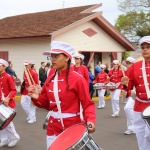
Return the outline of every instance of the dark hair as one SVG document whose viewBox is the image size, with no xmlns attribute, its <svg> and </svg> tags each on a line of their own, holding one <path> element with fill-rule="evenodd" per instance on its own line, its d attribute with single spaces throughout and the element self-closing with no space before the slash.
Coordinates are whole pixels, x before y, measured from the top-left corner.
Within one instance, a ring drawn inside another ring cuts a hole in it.
<svg viewBox="0 0 150 150">
<path fill-rule="evenodd" d="M 46 62 L 41 62 L 41 65 L 44 63 Z"/>
<path fill-rule="evenodd" d="M 68 79 L 70 70 L 71 60 L 70 58 L 68 61 L 68 65 L 66 77 L 66 81 L 67 87 L 66 85 L 66 90 L 69 90 L 69 86 Z M 57 72 L 57 69 L 54 74 L 50 80 L 46 83 L 46 86 L 48 86 L 51 81 L 52 80 L 53 80 Z M 64 53 L 63 55 L 67 57 Z"/>
</svg>

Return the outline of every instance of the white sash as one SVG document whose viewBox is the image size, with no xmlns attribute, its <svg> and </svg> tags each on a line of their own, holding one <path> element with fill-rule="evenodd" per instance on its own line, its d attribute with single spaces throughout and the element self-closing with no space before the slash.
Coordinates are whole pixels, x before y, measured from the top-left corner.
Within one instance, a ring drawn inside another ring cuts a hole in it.
<svg viewBox="0 0 150 150">
<path fill-rule="evenodd" d="M 145 60 L 143 60 L 142 65 L 142 71 L 144 83 L 147 95 L 148 99 L 150 99 L 150 90 L 148 84 L 146 73 L 145 62 Z M 150 84 L 150 83 L 149 82 L 149 84 Z"/>
<path fill-rule="evenodd" d="M 60 120 L 63 128 L 64 130 L 64 125 L 62 117 L 61 109 L 60 104 L 58 92 L 58 72 L 57 72 L 54 79 L 54 86 L 53 87 L 54 91 L 54 95 L 57 106 L 59 115 L 60 115 Z"/>
</svg>

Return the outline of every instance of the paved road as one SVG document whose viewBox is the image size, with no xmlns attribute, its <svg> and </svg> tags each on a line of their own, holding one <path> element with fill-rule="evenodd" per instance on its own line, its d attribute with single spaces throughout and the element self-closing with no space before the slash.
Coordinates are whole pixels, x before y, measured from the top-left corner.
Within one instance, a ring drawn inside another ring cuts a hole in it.
<svg viewBox="0 0 150 150">
<path fill-rule="evenodd" d="M 123 133 L 126 129 L 126 122 L 125 115 L 123 110 L 124 104 L 123 102 L 120 102 L 120 105 L 121 109 L 119 117 L 113 118 L 111 116 L 112 112 L 111 107 L 111 102 L 110 100 L 106 100 L 106 107 L 103 109 L 96 109 L 97 117 L 96 128 L 96 132 L 92 134 L 97 144 L 101 146 L 104 150 L 138 150 L 136 139 L 135 135 L 124 135 Z M 15 147 L 11 148 L 11 150 L 46 150 L 45 134 L 45 130 L 42 129 L 43 122 L 45 121 L 45 117 L 48 111 L 37 108 L 37 122 L 33 124 L 28 124 L 25 120 L 25 114 L 22 109 L 20 105 L 20 101 L 17 101 L 17 106 L 16 110 L 17 114 L 13 121 L 15 124 L 16 129 L 19 134 L 21 138 L 21 139 Z M 3 146 L 2 150 L 8 150 L 8 148 Z M 95 102 L 95 103 L 97 107 L 97 102 Z"/>
</svg>

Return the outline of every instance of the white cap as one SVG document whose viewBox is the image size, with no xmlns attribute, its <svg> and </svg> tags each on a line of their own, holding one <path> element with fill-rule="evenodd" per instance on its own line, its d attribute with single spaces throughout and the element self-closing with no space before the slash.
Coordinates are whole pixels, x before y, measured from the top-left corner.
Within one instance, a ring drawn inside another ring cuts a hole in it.
<svg viewBox="0 0 150 150">
<path fill-rule="evenodd" d="M 139 45 L 141 46 L 142 43 L 146 43 L 150 44 L 150 36 L 146 36 L 142 37 L 139 41 Z"/>
<path fill-rule="evenodd" d="M 8 67 L 9 66 L 8 62 L 3 59 L 0 59 L 0 64 L 5 65 L 3 66 Z"/>
<path fill-rule="evenodd" d="M 28 65 L 31 64 L 32 66 L 33 62 L 34 61 L 29 60 L 25 60 L 24 65 Z"/>
<path fill-rule="evenodd" d="M 119 64 L 119 60 L 113 60 L 113 64 Z"/>
<path fill-rule="evenodd" d="M 76 55 L 75 53 L 73 57 L 75 58 L 79 58 L 83 60 L 82 61 L 84 60 L 84 55 L 80 54 L 81 53 L 76 53 Z"/>
<path fill-rule="evenodd" d="M 106 65 L 102 64 L 101 63 L 100 68 L 106 68 Z"/>
<path fill-rule="evenodd" d="M 125 60 L 130 62 L 133 63 L 137 62 L 135 61 L 137 60 L 132 57 L 129 57 Z"/>
<path fill-rule="evenodd" d="M 58 54 L 62 53 L 66 55 L 71 59 L 74 52 L 74 48 L 70 45 L 66 43 L 58 41 L 52 41 L 50 45 L 51 50 L 49 51 L 51 52 L 44 52 L 43 55 L 45 55 L 49 56 L 53 53 L 54 54 Z"/>
</svg>

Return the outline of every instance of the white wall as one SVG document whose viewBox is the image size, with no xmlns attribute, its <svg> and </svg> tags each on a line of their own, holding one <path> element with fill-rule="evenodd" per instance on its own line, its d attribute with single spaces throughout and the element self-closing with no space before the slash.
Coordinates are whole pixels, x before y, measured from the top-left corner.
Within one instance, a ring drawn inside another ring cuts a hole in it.
<svg viewBox="0 0 150 150">
<path fill-rule="evenodd" d="M 41 54 L 45 51 L 51 50 L 50 49 L 50 45 L 49 47 L 50 41 L 50 40 L 45 38 L 41 39 L 39 38 L 37 39 L 28 39 L 10 40 L 0 40 L 0 51 L 8 51 L 9 53 L 8 60 L 14 61 L 13 62 L 13 68 L 15 71 L 18 77 L 22 80 L 23 78 L 23 74 L 24 66 L 23 64 L 25 60 L 33 60 L 36 66 L 38 72 L 40 65 L 41 61 L 48 62 L 47 58 L 43 55 Z"/>
<path fill-rule="evenodd" d="M 92 21 L 90 21 L 83 24 L 62 34 L 56 37 L 55 36 L 53 40 L 58 40 L 63 41 L 69 43 L 75 47 L 76 51 L 87 51 L 94 52 L 98 51 L 105 52 L 125 52 L 126 50 L 111 37 L 98 26 Z M 94 35 L 95 36 L 90 37 L 83 33 L 82 31 L 88 29 L 88 28 L 92 28 L 93 29 L 98 33 Z"/>
</svg>

